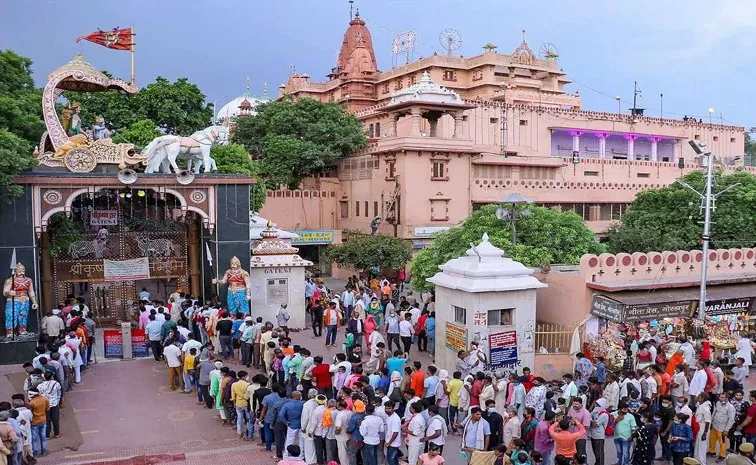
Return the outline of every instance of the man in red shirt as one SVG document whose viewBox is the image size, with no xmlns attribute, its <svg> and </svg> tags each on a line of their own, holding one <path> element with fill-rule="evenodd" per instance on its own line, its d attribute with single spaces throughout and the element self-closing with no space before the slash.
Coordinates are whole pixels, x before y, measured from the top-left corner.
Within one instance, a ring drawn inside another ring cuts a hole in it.
<svg viewBox="0 0 756 465">
<path fill-rule="evenodd" d="M 424 384 L 425 376 L 421 369 L 421 364 L 418 360 L 413 363 L 414 370 L 411 376 L 410 383 L 410 387 L 415 390 L 415 395 L 423 399 L 424 391 Z"/>
<path fill-rule="evenodd" d="M 749 400 L 751 404 L 747 412 L 747 416 L 743 422 L 739 425 L 737 425 L 737 429 L 741 431 L 745 437 L 745 441 L 753 443 L 756 442 L 756 389 L 749 392 Z"/>
<path fill-rule="evenodd" d="M 717 386 L 717 381 L 710 367 L 710 360 L 701 360 L 704 364 L 704 369 L 707 377 L 707 381 L 703 392 L 710 394 L 714 392 Z"/>
<path fill-rule="evenodd" d="M 317 389 L 319 393 L 325 395 L 329 400 L 333 398 L 332 380 L 329 365 L 323 363 L 323 357 L 319 355 L 313 358 L 315 365 L 311 373 L 312 383 Z"/>
<path fill-rule="evenodd" d="M 484 386 L 484 375 L 482 372 L 478 372 L 475 381 L 472 383 L 470 397 L 470 406 L 480 406 L 480 395 Z"/>
<path fill-rule="evenodd" d="M 532 390 L 534 379 L 535 381 L 535 377 L 531 372 L 531 371 L 529 367 L 524 367 L 523 370 L 523 377 L 527 378 L 529 380 L 527 381 L 522 383 L 526 390 L 526 392 L 529 392 L 531 388 Z"/>
</svg>

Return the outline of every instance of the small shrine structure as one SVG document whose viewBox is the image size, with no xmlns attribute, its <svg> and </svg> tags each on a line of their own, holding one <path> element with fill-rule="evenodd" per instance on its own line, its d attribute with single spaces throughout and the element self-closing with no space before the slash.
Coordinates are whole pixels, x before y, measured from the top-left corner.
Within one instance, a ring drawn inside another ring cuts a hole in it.
<svg viewBox="0 0 756 465">
<path fill-rule="evenodd" d="M 314 265 L 310 261 L 303 259 L 297 254 L 299 249 L 280 238 L 277 230 L 273 228 L 273 224 L 269 221 L 266 229 L 261 232 L 261 241 L 253 248 L 250 266 L 251 307 L 255 316 L 260 316 L 265 320 L 275 323 L 276 313 L 282 304 L 286 304 L 290 318 L 288 327 L 297 329 L 306 327 L 306 320 L 304 292 L 305 282 L 305 268 Z"/>
<path fill-rule="evenodd" d="M 487 361 L 486 366 L 488 370 L 521 370 L 524 366 L 533 369 L 535 352 L 536 290 L 548 286 L 532 276 L 534 271 L 520 263 L 504 256 L 504 252 L 489 242 L 488 235 L 484 234 L 480 243 L 470 248 L 464 256 L 449 261 L 439 267 L 441 271 L 428 280 L 436 285 L 436 323 L 435 356 L 437 366 L 454 366 L 460 350 L 468 350 L 472 342 L 477 342 Z"/>
</svg>

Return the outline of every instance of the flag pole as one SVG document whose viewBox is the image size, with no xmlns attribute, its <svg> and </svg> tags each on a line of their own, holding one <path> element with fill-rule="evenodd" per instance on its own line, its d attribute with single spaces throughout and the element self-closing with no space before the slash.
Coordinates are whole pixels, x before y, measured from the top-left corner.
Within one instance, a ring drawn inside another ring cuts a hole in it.
<svg viewBox="0 0 756 465">
<path fill-rule="evenodd" d="M 131 27 L 131 84 L 135 86 L 135 33 L 135 29 L 133 24 Z"/>
</svg>

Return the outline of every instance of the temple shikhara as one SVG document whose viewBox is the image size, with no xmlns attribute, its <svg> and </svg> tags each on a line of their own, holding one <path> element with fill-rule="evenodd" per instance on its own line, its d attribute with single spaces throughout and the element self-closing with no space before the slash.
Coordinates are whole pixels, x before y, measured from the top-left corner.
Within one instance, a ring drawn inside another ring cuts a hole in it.
<svg viewBox="0 0 756 465">
<path fill-rule="evenodd" d="M 580 214 L 595 233 L 602 234 L 611 223 L 619 219 L 640 190 L 668 185 L 683 174 L 701 168 L 688 140 L 703 140 L 724 162 L 724 170 L 751 169 L 743 166 L 744 128 L 691 118 L 671 119 L 644 116 L 641 108 L 613 113 L 584 110 L 579 92 L 570 90 L 570 79 L 559 63 L 559 56 L 549 44 L 534 51 L 525 36 L 506 53 L 493 44 L 486 44 L 481 55 L 466 57 L 434 54 L 382 72 L 379 68 L 370 31 L 359 13 L 348 24 L 336 64 L 319 83 L 306 74 L 292 72 L 279 94 L 341 102 L 363 122 L 371 146 L 341 161 L 337 169 L 320 177 L 305 180 L 300 190 L 270 190 L 262 215 L 276 219 L 284 229 L 298 228 L 329 233 L 337 242 L 341 230 L 371 231 L 371 224 L 380 226 L 378 231 L 411 240 L 416 249 L 424 247 L 432 233 L 460 222 L 479 206 L 498 201 L 515 191 L 542 205 Z M 286 217 L 273 214 L 285 210 Z"/>
</svg>

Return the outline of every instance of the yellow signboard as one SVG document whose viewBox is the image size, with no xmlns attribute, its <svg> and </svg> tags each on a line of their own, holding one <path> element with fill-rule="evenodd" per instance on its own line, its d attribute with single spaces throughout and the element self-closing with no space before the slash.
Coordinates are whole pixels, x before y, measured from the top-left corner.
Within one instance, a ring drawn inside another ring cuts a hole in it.
<svg viewBox="0 0 756 465">
<path fill-rule="evenodd" d="M 452 323 L 448 322 L 445 324 L 446 334 L 446 346 L 456 352 L 467 349 L 467 338 L 468 332 L 465 327 L 456 325 Z"/>
<path fill-rule="evenodd" d="M 334 230 L 299 230 L 295 232 L 300 236 L 292 240 L 292 245 L 305 245 L 328 244 L 333 243 L 334 237 Z"/>
</svg>

